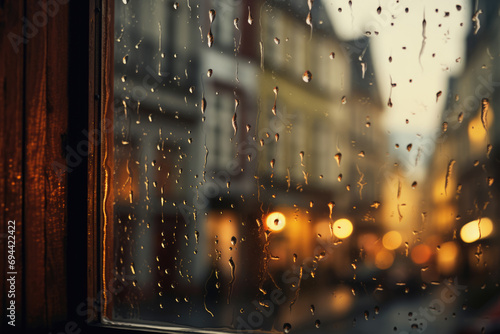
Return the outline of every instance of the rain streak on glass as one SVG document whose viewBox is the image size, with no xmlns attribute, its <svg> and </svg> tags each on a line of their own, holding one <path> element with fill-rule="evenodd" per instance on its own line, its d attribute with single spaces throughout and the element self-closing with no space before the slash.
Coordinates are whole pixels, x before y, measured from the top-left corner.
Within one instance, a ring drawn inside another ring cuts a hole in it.
<svg viewBox="0 0 500 334">
<path fill-rule="evenodd" d="M 102 141 L 102 242 L 102 286 L 114 287 L 103 292 L 102 323 L 158 331 L 184 330 L 195 333 L 374 333 L 383 332 L 496 333 L 499 325 L 494 320 L 500 295 L 499 230 L 500 116 L 500 42 L 497 37 L 500 26 L 500 4 L 495 1 L 459 0 L 428 1 L 222 0 L 214 1 L 114 0 L 114 65 L 104 73 L 114 73 L 113 110 L 104 116 L 110 125 Z"/>
</svg>

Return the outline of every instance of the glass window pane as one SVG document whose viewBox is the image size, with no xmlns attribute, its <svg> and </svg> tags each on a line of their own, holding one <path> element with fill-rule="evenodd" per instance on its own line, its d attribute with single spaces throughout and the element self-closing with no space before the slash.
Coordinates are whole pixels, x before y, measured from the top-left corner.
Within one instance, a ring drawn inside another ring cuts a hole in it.
<svg viewBox="0 0 500 334">
<path fill-rule="evenodd" d="M 217 1 L 117 0 L 115 4 L 114 150 L 105 153 L 115 170 L 105 184 L 111 195 L 113 210 L 104 212 L 105 245 L 103 282 L 107 287 L 104 318 L 105 323 L 205 332 L 261 332 L 418 333 L 425 331 L 445 333 L 494 332 L 500 328 L 495 316 L 500 305 L 498 281 L 500 277 L 498 219 L 499 123 L 494 111 L 499 104 L 499 5 L 493 1 L 319 1 L 258 1 L 224 0 Z"/>
</svg>

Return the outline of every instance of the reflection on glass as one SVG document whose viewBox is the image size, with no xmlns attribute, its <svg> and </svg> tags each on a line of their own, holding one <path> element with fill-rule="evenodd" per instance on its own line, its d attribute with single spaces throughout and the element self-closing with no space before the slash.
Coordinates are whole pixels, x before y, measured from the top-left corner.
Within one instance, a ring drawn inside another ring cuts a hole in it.
<svg viewBox="0 0 500 334">
<path fill-rule="evenodd" d="M 121 325 L 150 326 L 180 330 L 309 333 L 438 332 L 443 333 L 496 332 L 500 328 L 492 315 L 499 304 L 498 190 L 496 180 L 499 169 L 497 107 L 500 103 L 496 88 L 500 85 L 499 8 L 495 1 L 282 1 L 219 0 L 215 1 L 115 1 L 114 151 L 108 153 L 114 163 L 114 173 L 108 184 L 113 194 L 113 213 L 108 213 L 113 241 L 108 259 L 113 265 L 105 280 L 113 283 L 104 321 Z"/>
</svg>

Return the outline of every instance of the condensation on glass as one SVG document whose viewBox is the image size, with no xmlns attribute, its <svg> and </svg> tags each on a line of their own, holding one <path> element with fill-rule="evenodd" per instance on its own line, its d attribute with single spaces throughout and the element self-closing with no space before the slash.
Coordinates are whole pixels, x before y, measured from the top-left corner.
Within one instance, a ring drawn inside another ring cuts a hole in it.
<svg viewBox="0 0 500 334">
<path fill-rule="evenodd" d="M 499 121 L 494 112 L 500 102 L 499 7 L 495 1 L 340 1 L 228 0 L 206 1 L 119 0 L 115 2 L 114 49 L 114 149 L 106 153 L 114 168 L 105 184 L 113 210 L 105 212 L 106 253 L 102 260 L 112 269 L 105 271 L 105 322 L 121 325 L 204 332 L 379 333 L 477 333 L 498 331 L 500 262 L 498 221 Z"/>
</svg>

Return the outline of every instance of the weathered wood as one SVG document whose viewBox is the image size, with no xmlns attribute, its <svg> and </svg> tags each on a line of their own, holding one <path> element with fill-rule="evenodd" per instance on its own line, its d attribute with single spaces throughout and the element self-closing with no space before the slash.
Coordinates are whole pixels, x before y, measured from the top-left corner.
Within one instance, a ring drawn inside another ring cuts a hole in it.
<svg viewBox="0 0 500 334">
<path fill-rule="evenodd" d="M 48 21 L 47 33 L 47 142 L 45 166 L 46 172 L 47 205 L 46 236 L 47 240 L 46 249 L 46 266 L 45 270 L 47 291 L 47 317 L 49 327 L 65 319 L 67 312 L 66 308 L 67 302 L 66 257 L 66 225 L 68 221 L 66 207 L 67 178 L 65 174 L 60 174 L 58 170 L 53 168 L 53 163 L 65 164 L 64 148 L 64 139 L 66 135 L 69 112 L 68 93 L 68 88 L 71 83 L 68 76 L 68 65 L 69 43 L 68 29 L 69 21 L 69 5 L 61 5 L 56 12 L 54 8 L 54 16 Z"/>
<path fill-rule="evenodd" d="M 47 1 L 27 2 L 10 0 L 5 2 L 0 14 L 0 127 L 0 201 L 2 208 L 2 233 L 6 232 L 5 223 L 9 220 L 16 220 L 17 225 L 16 246 L 16 293 L 17 328 L 42 330 L 47 329 L 66 318 L 66 266 L 65 262 L 66 236 L 66 178 L 53 168 L 54 161 L 61 165 L 65 163 L 62 147 L 62 138 L 67 129 L 68 103 L 67 85 L 68 81 L 68 5 L 57 2 L 57 6 L 46 6 Z M 2 271 L 2 313 L 6 310 L 5 271 Z M 6 261 L 2 255 L 2 269 Z"/>
<path fill-rule="evenodd" d="M 46 226 L 47 212 L 47 202 L 49 197 L 46 172 L 46 156 L 48 147 L 47 134 L 47 25 L 43 25 L 38 28 L 34 25 L 26 30 L 28 41 L 26 48 L 26 55 L 25 108 L 25 153 L 24 205 L 25 209 L 23 226 L 25 238 L 25 281 L 26 293 L 25 304 L 27 329 L 38 328 L 46 328 L 47 320 L 47 279 L 45 275 L 47 234 Z M 33 18 L 39 9 L 35 2 L 27 3 L 26 12 L 26 21 L 33 22 Z"/>
<path fill-rule="evenodd" d="M 2 297 L 0 314 L 2 321 L 2 327 L 6 326 L 5 315 L 8 301 L 7 297 L 6 272 L 3 268 L 6 268 L 7 224 L 9 220 L 16 220 L 16 250 L 15 254 L 16 262 L 16 326 L 20 326 L 23 320 L 22 309 L 23 288 L 22 283 L 23 272 L 22 253 L 23 244 L 22 233 L 23 211 L 23 147 L 23 98 L 22 94 L 23 88 L 23 59 L 24 47 L 23 43 L 12 45 L 10 38 L 22 38 L 22 23 L 21 19 L 24 9 L 22 1 L 12 0 L 4 0 L 0 9 L 0 226 L 1 240 L 0 244 L 1 252 L 0 266 L 2 270 L 0 277 L 2 289 L 0 293 Z"/>
</svg>

